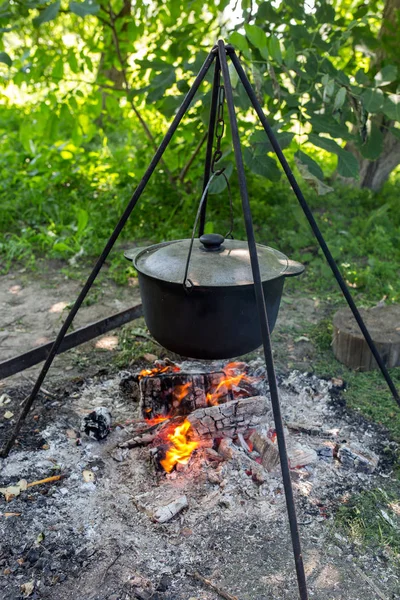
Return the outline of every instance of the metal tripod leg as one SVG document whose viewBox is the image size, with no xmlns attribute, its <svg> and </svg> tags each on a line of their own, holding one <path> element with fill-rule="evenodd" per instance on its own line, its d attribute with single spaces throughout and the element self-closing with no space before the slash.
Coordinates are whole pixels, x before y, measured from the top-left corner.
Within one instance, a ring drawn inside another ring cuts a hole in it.
<svg viewBox="0 0 400 600">
<path fill-rule="evenodd" d="M 204 169 L 203 192 L 206 187 L 210 177 L 211 171 L 211 166 L 214 137 L 215 127 L 216 121 L 217 105 L 219 93 L 220 77 L 220 62 L 217 54 L 215 65 L 211 103 L 209 121 L 208 137 L 207 142 L 206 156 Z M 200 218 L 199 233 L 199 237 L 204 233 L 207 205 L 207 195 L 202 208 Z"/>
<path fill-rule="evenodd" d="M 255 240 L 242 154 L 234 104 L 232 89 L 227 61 L 225 44 L 220 39 L 218 43 L 219 55 L 224 83 L 236 163 L 241 197 L 249 249 L 259 319 L 262 337 L 273 411 L 279 450 L 281 467 L 291 534 L 299 592 L 301 600 L 308 600 L 308 595 L 300 540 L 286 448 L 284 432 L 273 360 L 269 327 Z"/>
<path fill-rule="evenodd" d="M 197 90 L 202 82 L 216 56 L 216 51 L 213 49 L 206 59 L 191 88 L 186 95 L 168 131 L 157 150 L 151 162 L 127 206 L 124 212 L 82 289 L 59 332 L 51 350 L 34 385 L 31 393 L 25 400 L 12 434 L 2 449 L 0 455 L 2 457 L 7 457 L 25 418 L 31 408 L 50 367 L 65 336 L 74 318 L 110 252 L 147 184 L 184 115 L 191 103 Z"/>
<path fill-rule="evenodd" d="M 400 398 L 398 392 L 382 359 L 361 316 L 346 284 L 334 259 L 326 243 L 310 209 L 289 166 L 281 149 L 275 135 L 264 114 L 262 108 L 233 48 L 227 45 L 227 52 L 232 61 L 242 83 L 251 101 L 256 112 L 294 192 L 318 242 L 347 302 L 374 357 L 381 371 L 396 402 L 400 407 Z"/>
</svg>

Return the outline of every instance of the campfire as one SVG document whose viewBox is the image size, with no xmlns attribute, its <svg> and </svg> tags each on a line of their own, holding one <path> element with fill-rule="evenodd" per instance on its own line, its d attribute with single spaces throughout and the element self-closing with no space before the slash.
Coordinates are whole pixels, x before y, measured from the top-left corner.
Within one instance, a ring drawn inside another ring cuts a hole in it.
<svg viewBox="0 0 400 600">
<path fill-rule="evenodd" d="M 134 438 L 125 442 L 124 446 L 150 445 L 158 468 L 170 473 L 179 465 L 186 465 L 196 449 L 217 447 L 223 439 L 239 438 L 248 450 L 253 445 L 249 438 L 267 410 L 265 397 L 259 395 L 256 385 L 261 379 L 249 374 L 247 363 L 231 362 L 216 371 L 204 372 L 185 371 L 170 361 L 157 363 L 154 368 L 142 370 L 136 377 L 140 396 L 140 410 L 143 420 L 137 424 Z"/>
</svg>

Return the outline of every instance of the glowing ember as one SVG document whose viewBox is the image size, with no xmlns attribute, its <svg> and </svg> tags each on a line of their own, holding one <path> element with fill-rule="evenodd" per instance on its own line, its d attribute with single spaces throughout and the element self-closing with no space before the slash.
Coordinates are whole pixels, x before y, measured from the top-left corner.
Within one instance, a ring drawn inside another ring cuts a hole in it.
<svg viewBox="0 0 400 600">
<path fill-rule="evenodd" d="M 167 450 L 165 459 L 161 460 L 160 463 L 166 472 L 170 473 L 177 463 L 183 464 L 187 464 L 193 451 L 199 446 L 199 442 L 194 441 L 190 441 L 187 439 L 187 435 L 191 427 L 190 421 L 185 420 L 183 423 L 174 429 L 173 433 L 168 434 L 168 439 L 172 444 L 171 448 Z"/>
<path fill-rule="evenodd" d="M 165 421 L 169 419 L 171 417 L 167 416 L 163 416 L 159 415 L 152 418 L 147 418 L 145 419 L 146 423 L 150 426 L 156 425 Z"/>
</svg>

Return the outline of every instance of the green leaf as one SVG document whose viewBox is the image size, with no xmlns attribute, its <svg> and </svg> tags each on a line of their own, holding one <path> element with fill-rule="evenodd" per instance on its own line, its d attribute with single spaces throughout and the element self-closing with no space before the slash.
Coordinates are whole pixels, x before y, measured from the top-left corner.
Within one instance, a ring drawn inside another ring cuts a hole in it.
<svg viewBox="0 0 400 600">
<path fill-rule="evenodd" d="M 334 7 L 324 1 L 317 9 L 315 15 L 318 23 L 333 23 L 335 19 L 336 13 Z"/>
<path fill-rule="evenodd" d="M 100 5 L 94 0 L 84 0 L 84 2 L 76 2 L 70 1 L 69 8 L 71 12 L 83 18 L 89 15 L 94 15 L 98 13 L 100 9 Z"/>
<path fill-rule="evenodd" d="M 305 69 L 308 75 L 310 75 L 313 79 L 317 76 L 319 68 L 318 61 L 314 53 L 311 53 L 308 57 L 307 61 L 305 65 Z"/>
<path fill-rule="evenodd" d="M 282 64 L 282 54 L 279 39 L 273 34 L 271 34 L 269 38 L 269 42 L 268 46 L 269 52 L 271 56 L 278 64 Z"/>
<path fill-rule="evenodd" d="M 262 155 L 273 150 L 268 138 L 264 130 L 259 129 L 253 132 L 249 139 L 249 141 L 252 146 L 254 155 Z M 275 135 L 280 146 L 282 150 L 286 148 L 290 145 L 294 135 L 293 133 L 287 131 L 279 132 L 274 131 Z"/>
<path fill-rule="evenodd" d="M 249 148 L 244 148 L 243 156 L 247 167 L 254 173 L 275 182 L 280 181 L 281 173 L 275 160 L 267 155 L 253 155 Z"/>
<path fill-rule="evenodd" d="M 157 75 L 151 80 L 150 85 L 150 91 L 147 96 L 148 102 L 154 102 L 162 98 L 165 92 L 168 88 L 172 86 L 176 79 L 175 69 L 173 67 Z"/>
<path fill-rule="evenodd" d="M 364 158 L 371 160 L 376 160 L 380 155 L 383 149 L 383 135 L 380 129 L 377 125 L 373 123 L 371 127 L 371 131 L 367 138 L 366 143 L 360 146 L 359 147 L 361 153 Z"/>
<path fill-rule="evenodd" d="M 335 97 L 333 109 L 334 112 L 340 109 L 343 105 L 345 101 L 346 97 L 346 88 L 342 87 L 343 88 L 340 88 Z"/>
<path fill-rule="evenodd" d="M 52 71 L 52 76 L 57 82 L 63 78 L 64 68 L 64 63 L 63 58 L 60 57 L 55 63 L 53 68 Z"/>
<path fill-rule="evenodd" d="M 343 150 L 334 140 L 321 136 L 314 134 L 309 134 L 308 139 L 313 145 L 333 153 L 338 154 Z"/>
<path fill-rule="evenodd" d="M 239 81 L 239 76 L 232 62 L 230 62 L 229 65 L 229 74 L 231 82 L 232 88 L 234 89 L 236 88 Z"/>
<path fill-rule="evenodd" d="M 349 152 L 342 149 L 339 155 L 338 165 L 337 168 L 338 172 L 342 177 L 351 178 L 357 179 L 359 175 L 359 165 L 357 160 L 355 156 Z"/>
<path fill-rule="evenodd" d="M 355 75 L 355 79 L 358 84 L 361 85 L 368 85 L 370 84 L 370 80 L 369 78 L 363 69 L 359 69 L 356 73 Z"/>
<path fill-rule="evenodd" d="M 362 103 L 366 111 L 370 113 L 377 113 L 382 109 L 384 101 L 384 97 L 383 92 L 379 89 L 366 89 L 361 96 Z"/>
<path fill-rule="evenodd" d="M 257 17 L 263 21 L 274 22 L 276 18 L 276 14 L 273 8 L 270 3 L 270 0 L 266 1 L 268 2 L 262 2 L 259 6 L 257 13 Z"/>
<path fill-rule="evenodd" d="M 267 47 L 267 39 L 266 34 L 263 29 L 256 25 L 246 24 L 244 26 L 247 38 L 249 39 L 252 45 L 259 49 Z"/>
<path fill-rule="evenodd" d="M 77 211 L 77 226 L 76 237 L 79 239 L 82 235 L 87 226 L 89 220 L 89 216 L 88 212 L 84 209 L 82 208 L 78 208 Z"/>
<path fill-rule="evenodd" d="M 390 94 L 385 100 L 383 110 L 384 114 L 392 120 L 396 121 L 400 121 L 400 94 Z"/>
<path fill-rule="evenodd" d="M 353 16 L 355 17 L 353 18 L 359 20 L 361 19 L 368 13 L 369 9 L 368 3 L 366 4 L 362 4 L 356 11 Z"/>
<path fill-rule="evenodd" d="M 79 68 L 77 60 L 75 53 L 73 49 L 71 49 L 68 54 L 68 56 L 67 60 L 70 68 L 73 73 L 77 73 L 79 72 Z"/>
<path fill-rule="evenodd" d="M 305 165 L 310 173 L 315 177 L 323 181 L 324 176 L 323 172 L 321 168 L 316 161 L 315 161 L 309 156 L 300 150 L 295 153 L 295 157 L 304 165 Z"/>
<path fill-rule="evenodd" d="M 163 115 L 164 114 L 168 118 L 174 116 L 182 102 L 184 96 L 177 96 L 167 95 L 163 100 L 160 106 L 157 105 L 157 107 Z"/>
<path fill-rule="evenodd" d="M 349 139 L 351 136 L 346 126 L 338 123 L 330 116 L 325 115 L 314 114 L 311 118 L 310 122 L 314 131 L 318 133 L 322 132 L 330 134 L 332 137 L 336 138 Z"/>
<path fill-rule="evenodd" d="M 397 79 L 398 71 L 397 67 L 393 65 L 388 65 L 383 68 L 376 74 L 375 79 L 375 84 L 379 87 L 385 86 L 389 84 Z"/>
<path fill-rule="evenodd" d="M 296 60 L 296 53 L 295 48 L 293 43 L 289 43 L 291 44 L 287 47 L 284 57 L 284 61 L 287 66 L 289 69 L 295 66 Z"/>
<path fill-rule="evenodd" d="M 244 53 L 248 52 L 249 48 L 248 43 L 245 36 L 244 36 L 238 32 L 234 31 L 229 37 L 229 43 L 233 45 L 235 48 Z"/>
<path fill-rule="evenodd" d="M 209 194 L 218 194 L 222 192 L 227 186 L 225 178 L 222 176 L 217 176 L 212 182 L 209 188 Z M 233 164 L 230 162 L 228 163 L 221 160 L 221 164 L 218 162 L 218 168 L 225 167 L 224 173 L 228 180 L 232 174 L 233 170 Z"/>
<path fill-rule="evenodd" d="M 40 26 L 43 23 L 51 21 L 56 18 L 60 9 L 60 0 L 57 1 L 50 5 L 45 8 L 37 17 L 33 19 L 33 25 L 36 27 Z"/>
<path fill-rule="evenodd" d="M 3 63 L 4 63 L 10 67 L 11 67 L 13 61 L 12 60 L 10 56 L 5 52 L 0 52 L 0 62 Z"/>
</svg>

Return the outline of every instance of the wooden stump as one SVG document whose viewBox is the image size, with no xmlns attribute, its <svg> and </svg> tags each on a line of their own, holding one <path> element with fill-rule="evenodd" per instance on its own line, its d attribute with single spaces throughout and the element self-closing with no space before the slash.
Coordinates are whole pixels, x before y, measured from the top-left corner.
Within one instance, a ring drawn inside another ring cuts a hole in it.
<svg viewBox="0 0 400 600">
<path fill-rule="evenodd" d="M 379 368 L 349 308 L 344 308 L 335 313 L 333 320 L 333 351 L 337 359 L 349 367 L 361 371 L 366 371 Z M 400 365 L 400 305 L 377 306 L 371 309 L 360 309 L 360 313 L 381 356 L 385 365 L 389 368 Z"/>
</svg>

